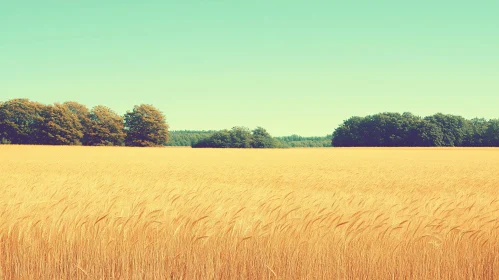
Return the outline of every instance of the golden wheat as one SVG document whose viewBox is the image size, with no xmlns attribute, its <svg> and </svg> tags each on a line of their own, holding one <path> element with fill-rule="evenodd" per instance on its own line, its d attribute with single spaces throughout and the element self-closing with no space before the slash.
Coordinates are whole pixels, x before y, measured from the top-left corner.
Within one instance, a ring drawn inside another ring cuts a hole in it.
<svg viewBox="0 0 499 280">
<path fill-rule="evenodd" d="M 0 146 L 0 275 L 2 279 L 490 279 L 499 278 L 499 149 L 313 149 L 255 150 L 151 148 Z"/>
</svg>

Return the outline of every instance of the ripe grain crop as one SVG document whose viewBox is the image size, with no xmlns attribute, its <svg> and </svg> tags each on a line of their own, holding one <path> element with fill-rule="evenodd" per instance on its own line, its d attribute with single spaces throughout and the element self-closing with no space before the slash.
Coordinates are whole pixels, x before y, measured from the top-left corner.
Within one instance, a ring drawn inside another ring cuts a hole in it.
<svg viewBox="0 0 499 280">
<path fill-rule="evenodd" d="M 499 149 L 387 149 L 303 149 L 257 150 L 160 148 L 13 146 L 0 146 L 0 278 L 5 279 L 499 279 Z"/>
</svg>

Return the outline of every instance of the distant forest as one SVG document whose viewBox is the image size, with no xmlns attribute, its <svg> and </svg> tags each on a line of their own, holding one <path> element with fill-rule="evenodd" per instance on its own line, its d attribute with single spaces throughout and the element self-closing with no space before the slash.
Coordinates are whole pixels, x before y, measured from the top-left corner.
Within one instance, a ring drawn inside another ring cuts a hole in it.
<svg viewBox="0 0 499 280">
<path fill-rule="evenodd" d="M 411 113 L 382 113 L 361 117 L 355 116 L 346 120 L 330 135 L 315 137 L 304 137 L 296 135 L 280 137 L 272 137 L 262 126 L 251 130 L 245 127 L 235 126 L 230 129 L 202 131 L 170 131 L 164 114 L 151 105 L 145 104 L 138 105 L 121 116 L 108 107 L 99 105 L 89 109 L 84 105 L 74 102 L 57 103 L 46 105 L 26 99 L 13 99 L 5 102 L 0 102 L 0 144 L 82 145 L 93 146 L 136 146 L 140 147 L 161 146 L 190 146 L 196 148 L 283 148 L 306 147 L 485 147 L 499 147 L 499 119 L 487 120 L 483 118 L 466 119 L 460 116 L 440 113 L 425 117 L 417 116 Z"/>
<path fill-rule="evenodd" d="M 420 117 L 408 112 L 402 113 L 391 113 L 387 112 L 362 117 L 356 116 L 349 118 L 334 130 L 333 134 L 321 137 L 304 137 L 296 135 L 281 137 L 272 137 L 275 141 L 268 147 L 279 148 L 306 147 L 434 147 L 499 147 L 499 119 L 487 120 L 483 118 L 466 119 L 460 116 L 440 113 L 425 117 Z M 225 132 L 207 131 L 170 131 L 170 141 L 168 145 L 174 146 L 229 147 L 240 147 L 240 144 L 231 144 L 236 137 L 230 135 L 237 135 L 234 131 L 225 130 Z M 213 142 L 197 145 L 201 140 L 214 137 Z M 249 130 L 245 134 L 251 143 L 251 136 Z"/>
<path fill-rule="evenodd" d="M 202 140 L 212 135 L 218 131 L 212 130 L 175 130 L 169 132 L 169 140 L 166 146 L 193 146 Z M 322 137 L 305 137 L 297 135 L 290 135 L 292 136 L 273 137 L 279 142 L 278 146 L 281 148 L 308 147 L 331 147 L 331 135 L 327 135 Z"/>
</svg>

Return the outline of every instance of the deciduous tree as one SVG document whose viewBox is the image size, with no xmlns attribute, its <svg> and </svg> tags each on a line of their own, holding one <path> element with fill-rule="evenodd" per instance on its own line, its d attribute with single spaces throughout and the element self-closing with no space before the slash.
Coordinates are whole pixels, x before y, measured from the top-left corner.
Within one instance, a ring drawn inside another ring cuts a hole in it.
<svg viewBox="0 0 499 280">
<path fill-rule="evenodd" d="M 68 107 L 62 104 L 56 103 L 53 105 L 44 106 L 42 112 L 43 122 L 41 128 L 41 141 L 43 144 L 56 145 L 81 145 L 81 140 L 83 136 L 82 127 L 79 120 L 76 115 L 73 114 Z"/>
<path fill-rule="evenodd" d="M 488 126 L 485 137 L 485 142 L 487 146 L 498 147 L 499 147 L 499 119 L 493 119 L 488 122 Z"/>
<path fill-rule="evenodd" d="M 88 135 L 87 144 L 97 146 L 123 146 L 125 137 L 123 118 L 106 106 L 99 105 L 92 108 L 89 117 L 90 123 L 88 127 Z"/>
<path fill-rule="evenodd" d="M 0 104 L 0 139 L 4 139 L 5 142 L 9 142 L 13 144 L 40 144 L 40 137 L 41 125 L 43 122 L 42 112 L 44 105 L 36 102 L 33 102 L 27 99 L 13 99 Z"/>
<path fill-rule="evenodd" d="M 278 140 L 272 137 L 265 129 L 261 127 L 258 127 L 252 131 L 251 147 L 256 148 L 277 148 L 280 144 Z"/>
<path fill-rule="evenodd" d="M 142 147 L 159 146 L 164 146 L 168 141 L 168 126 L 164 114 L 153 106 L 152 105 L 142 104 L 134 107 L 133 111 L 125 113 L 125 125 L 126 137 L 125 142 L 127 146 L 138 146 Z"/>
<path fill-rule="evenodd" d="M 88 108 L 84 105 L 77 102 L 71 101 L 67 101 L 69 102 L 62 103 L 67 107 L 68 107 L 72 114 L 74 114 L 78 119 L 82 127 L 83 136 L 81 140 L 82 144 L 84 145 L 88 145 L 89 129 L 89 127 L 91 123 L 90 116 L 90 112 Z"/>
</svg>

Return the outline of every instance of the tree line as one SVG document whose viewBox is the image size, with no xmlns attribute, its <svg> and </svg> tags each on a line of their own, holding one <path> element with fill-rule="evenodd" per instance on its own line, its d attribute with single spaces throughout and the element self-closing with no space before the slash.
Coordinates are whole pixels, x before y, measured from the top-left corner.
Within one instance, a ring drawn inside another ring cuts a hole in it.
<svg viewBox="0 0 499 280">
<path fill-rule="evenodd" d="M 332 146 L 339 147 L 375 147 L 379 146 L 388 147 L 404 146 L 427 147 L 435 146 L 464 147 L 495 147 L 499 146 L 499 119 L 488 120 L 481 118 L 466 119 L 460 116 L 448 114 L 439 113 L 422 118 L 407 112 L 402 114 L 398 113 L 382 113 L 361 117 L 355 116 L 344 121 L 334 132 L 332 138 Z"/>
<path fill-rule="evenodd" d="M 312 147 L 331 147 L 331 139 L 332 135 L 321 136 L 311 137 L 307 137 L 301 136 L 294 134 L 295 135 L 288 136 L 274 137 L 281 143 L 281 147 L 286 148 Z"/>
<path fill-rule="evenodd" d="M 125 115 L 121 116 L 106 106 L 98 105 L 89 110 L 86 106 L 73 101 L 46 105 L 26 99 L 14 99 L 4 102 L 0 102 L 0 143 L 7 144 L 31 144 L 64 145 L 111 146 L 163 146 L 168 140 L 168 127 L 165 117 L 161 112 L 151 105 L 144 104 L 135 106 L 132 111 L 127 111 Z"/>
<path fill-rule="evenodd" d="M 143 104 L 134 106 L 133 110 L 121 116 L 106 106 L 99 105 L 89 109 L 85 105 L 72 101 L 47 105 L 25 99 L 14 99 L 0 103 L 0 144 L 38 144 L 61 145 L 114 146 L 190 146 L 196 148 L 279 148 L 302 147 L 387 147 L 408 146 L 423 147 L 439 146 L 474 147 L 499 147 L 499 119 L 488 120 L 481 118 L 466 119 L 460 116 L 440 113 L 425 117 L 417 116 L 411 113 L 382 113 L 361 117 L 355 116 L 346 120 L 330 135 L 323 137 L 303 137 L 296 135 L 281 137 L 273 137 L 261 126 L 253 130 L 238 126 L 218 131 L 178 131 L 169 133 L 164 114 L 151 105 Z"/>
<path fill-rule="evenodd" d="M 318 137 L 308 137 L 300 136 L 295 134 L 290 136 L 273 137 L 279 142 L 276 147 L 283 148 L 308 147 L 331 147 L 331 135 L 322 136 Z M 217 130 L 177 130 L 175 131 L 169 131 L 169 140 L 166 146 L 187 146 L 191 147 L 194 146 L 203 139 L 207 138 L 214 134 Z M 231 146 L 228 144 L 224 146 Z"/>
<path fill-rule="evenodd" d="M 165 146 L 186 146 L 191 147 L 197 143 L 201 140 L 210 136 L 217 131 L 215 130 L 173 130 L 175 131 L 169 130 L 169 138 L 168 142 Z"/>
<path fill-rule="evenodd" d="M 192 148 L 280 148 L 280 142 L 269 134 L 264 128 L 258 127 L 251 131 L 245 127 L 236 126 L 229 130 L 227 129 L 217 131 L 193 144 Z"/>
</svg>

